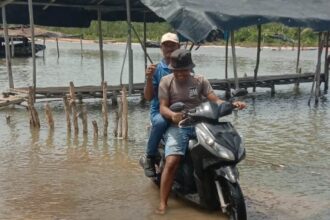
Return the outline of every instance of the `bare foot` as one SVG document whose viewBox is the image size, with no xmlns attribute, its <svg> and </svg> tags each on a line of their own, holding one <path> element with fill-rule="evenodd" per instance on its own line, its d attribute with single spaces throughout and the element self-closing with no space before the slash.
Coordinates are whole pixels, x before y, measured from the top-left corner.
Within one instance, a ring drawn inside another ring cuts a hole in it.
<svg viewBox="0 0 330 220">
<path fill-rule="evenodd" d="M 164 215 L 166 212 L 166 206 L 162 206 L 158 207 L 155 211 L 155 214 L 162 215 Z"/>
</svg>

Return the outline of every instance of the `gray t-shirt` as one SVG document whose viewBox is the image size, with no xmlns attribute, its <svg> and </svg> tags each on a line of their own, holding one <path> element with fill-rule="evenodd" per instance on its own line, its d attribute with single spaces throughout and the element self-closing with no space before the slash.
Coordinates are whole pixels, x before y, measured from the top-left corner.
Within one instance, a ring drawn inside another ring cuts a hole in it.
<svg viewBox="0 0 330 220">
<path fill-rule="evenodd" d="M 194 108 L 203 102 L 203 98 L 207 97 L 208 94 L 213 93 L 213 90 L 208 80 L 201 75 L 190 75 L 187 81 L 181 83 L 175 80 L 174 74 L 170 74 L 162 78 L 159 87 L 159 91 L 158 95 L 159 99 L 168 99 L 170 105 L 177 102 L 183 102 L 186 106 L 188 110 Z"/>
</svg>

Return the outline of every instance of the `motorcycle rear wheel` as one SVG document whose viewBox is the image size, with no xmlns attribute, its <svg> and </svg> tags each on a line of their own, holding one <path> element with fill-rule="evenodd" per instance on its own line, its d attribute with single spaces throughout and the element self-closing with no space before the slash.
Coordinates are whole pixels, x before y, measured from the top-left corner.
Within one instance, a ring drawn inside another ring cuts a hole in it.
<svg viewBox="0 0 330 220">
<path fill-rule="evenodd" d="M 227 180 L 223 180 L 221 186 L 223 187 L 224 199 L 227 205 L 227 214 L 229 215 L 229 219 L 232 220 L 245 220 L 247 219 L 246 208 L 243 194 L 240 187 L 238 183 L 232 183 Z"/>
</svg>

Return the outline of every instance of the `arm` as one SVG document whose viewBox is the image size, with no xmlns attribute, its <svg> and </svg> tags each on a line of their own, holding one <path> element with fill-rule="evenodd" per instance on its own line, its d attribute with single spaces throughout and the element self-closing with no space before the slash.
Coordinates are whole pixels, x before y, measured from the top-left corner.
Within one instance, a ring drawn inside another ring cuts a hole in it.
<svg viewBox="0 0 330 220">
<path fill-rule="evenodd" d="M 223 100 L 216 96 L 214 92 L 212 92 L 207 95 L 207 99 L 212 102 L 219 104 L 218 105 L 224 102 Z"/>
<path fill-rule="evenodd" d="M 156 68 L 156 64 L 150 64 L 147 69 L 145 74 L 146 76 L 146 83 L 144 89 L 144 98 L 148 101 L 149 101 L 153 98 L 154 94 L 153 89 L 153 76 L 155 72 Z"/>
<path fill-rule="evenodd" d="M 160 99 L 160 111 L 161 115 L 162 115 L 166 118 L 172 120 L 172 122 L 176 123 L 176 124 L 180 122 L 183 118 L 183 113 L 179 112 L 174 112 L 169 109 L 169 101 L 170 100 L 162 98 L 164 99 Z"/>
</svg>

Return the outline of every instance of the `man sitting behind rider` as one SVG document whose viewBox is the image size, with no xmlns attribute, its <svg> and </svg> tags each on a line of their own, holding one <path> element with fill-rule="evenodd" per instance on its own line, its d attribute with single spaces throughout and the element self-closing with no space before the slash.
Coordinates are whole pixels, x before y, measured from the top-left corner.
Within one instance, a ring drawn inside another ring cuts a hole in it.
<svg viewBox="0 0 330 220">
<path fill-rule="evenodd" d="M 166 160 L 164 169 L 161 176 L 160 195 L 160 203 L 156 213 L 160 214 L 164 214 L 167 206 L 168 199 L 172 186 L 176 171 L 179 165 L 181 157 L 184 156 L 187 148 L 189 139 L 195 137 L 195 129 L 191 126 L 180 128 L 176 125 L 183 119 L 183 114 L 180 112 L 174 112 L 169 109 L 170 105 L 177 102 L 183 102 L 188 109 L 194 108 L 201 104 L 204 96 L 210 101 L 219 104 L 225 102 L 216 96 L 208 80 L 202 76 L 191 73 L 192 70 L 195 65 L 192 61 L 190 51 L 183 49 L 177 49 L 171 55 L 171 61 L 169 67 L 173 72 L 173 73 L 162 78 L 159 88 L 160 113 L 166 118 L 173 122 L 166 132 L 165 137 L 165 156 Z M 242 109 L 245 107 L 245 103 L 239 102 L 235 102 L 234 104 L 237 108 Z"/>
<path fill-rule="evenodd" d="M 163 118 L 159 111 L 158 88 L 161 78 L 171 73 L 171 71 L 168 67 L 170 61 L 170 57 L 171 53 L 180 47 L 178 36 L 176 34 L 168 32 L 163 35 L 161 39 L 161 43 L 160 47 L 163 57 L 159 64 L 153 64 L 149 65 L 146 71 L 146 82 L 144 90 L 144 96 L 146 100 L 151 101 L 150 112 L 150 118 L 152 125 L 147 145 L 146 152 L 146 159 L 143 165 L 145 174 L 148 177 L 152 177 L 156 175 L 155 166 L 155 157 L 157 153 L 159 143 L 165 132 L 169 124 L 167 120 Z"/>
</svg>

